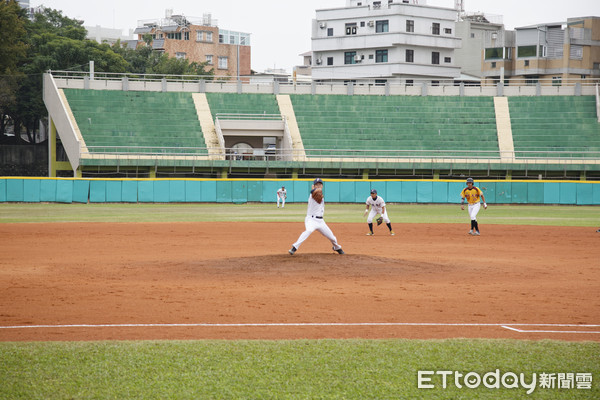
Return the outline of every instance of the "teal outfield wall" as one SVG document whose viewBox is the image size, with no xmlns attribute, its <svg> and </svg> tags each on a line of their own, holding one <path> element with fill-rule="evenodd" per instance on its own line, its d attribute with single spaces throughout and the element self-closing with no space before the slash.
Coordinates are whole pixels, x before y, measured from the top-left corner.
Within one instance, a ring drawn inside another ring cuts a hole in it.
<svg viewBox="0 0 600 400">
<path fill-rule="evenodd" d="M 0 202 L 107 203 L 148 203 L 215 202 L 219 203 L 276 202 L 276 190 L 285 185 L 288 195 L 287 202 L 303 202 L 307 200 L 312 181 L 306 180 L 198 180 L 192 179 L 120 180 L 45 178 L 0 178 Z M 465 184 L 461 181 L 380 180 L 372 181 L 326 180 L 324 190 L 327 202 L 364 203 L 371 189 L 376 189 L 386 202 L 395 203 L 456 203 L 460 201 L 460 193 Z M 565 181 L 556 182 L 532 181 L 476 181 L 476 185 L 482 189 L 488 203 L 515 204 L 551 204 L 600 205 L 600 183 Z"/>
</svg>

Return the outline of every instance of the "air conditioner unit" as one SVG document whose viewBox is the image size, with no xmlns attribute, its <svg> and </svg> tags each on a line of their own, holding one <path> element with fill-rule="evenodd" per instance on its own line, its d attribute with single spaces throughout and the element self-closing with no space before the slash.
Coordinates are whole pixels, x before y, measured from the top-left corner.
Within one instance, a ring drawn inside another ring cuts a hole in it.
<svg viewBox="0 0 600 400">
<path fill-rule="evenodd" d="M 368 24 L 369 27 L 373 27 L 374 25 L 374 21 L 369 21 Z"/>
<path fill-rule="evenodd" d="M 321 29 L 325 29 L 327 26 L 326 22 L 321 22 L 319 25 L 319 26 Z"/>
<path fill-rule="evenodd" d="M 354 59 L 356 63 L 357 62 L 361 62 L 362 61 L 362 57 L 359 55 L 355 55 Z"/>
<path fill-rule="evenodd" d="M 316 65 L 320 65 L 322 64 L 322 60 L 321 59 L 317 59 L 315 60 L 316 64 Z"/>
</svg>

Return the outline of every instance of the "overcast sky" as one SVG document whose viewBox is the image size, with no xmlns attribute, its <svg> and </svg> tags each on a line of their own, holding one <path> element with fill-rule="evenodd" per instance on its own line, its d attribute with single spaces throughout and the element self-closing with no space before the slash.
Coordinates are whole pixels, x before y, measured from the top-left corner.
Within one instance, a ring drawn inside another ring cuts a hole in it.
<svg viewBox="0 0 600 400">
<path fill-rule="evenodd" d="M 344 7 L 347 0 L 305 0 L 301 1 L 279 0 L 239 0 L 217 1 L 180 0 L 167 2 L 160 0 L 110 0 L 96 1 L 74 0 L 30 0 L 30 6 L 35 7 L 41 5 L 62 11 L 65 16 L 84 20 L 84 25 L 123 29 L 125 35 L 137 26 L 139 20 L 164 18 L 166 8 L 172 8 L 174 14 L 184 15 L 188 17 L 201 17 L 206 13 L 211 13 L 221 29 L 251 33 L 252 60 L 251 64 L 253 70 L 261 72 L 268 68 L 284 68 L 290 73 L 294 65 L 302 64 L 302 58 L 298 55 L 311 50 L 311 20 L 315 18 L 315 9 Z M 489 14 L 502 15 L 506 29 L 546 22 L 563 22 L 569 17 L 592 16 L 600 16 L 600 0 L 465 0 L 465 8 L 467 12 L 480 11 Z M 454 0 L 427 0 L 425 4 L 450 8 L 454 8 Z M 421 5 L 426 1 L 420 0 Z"/>
</svg>

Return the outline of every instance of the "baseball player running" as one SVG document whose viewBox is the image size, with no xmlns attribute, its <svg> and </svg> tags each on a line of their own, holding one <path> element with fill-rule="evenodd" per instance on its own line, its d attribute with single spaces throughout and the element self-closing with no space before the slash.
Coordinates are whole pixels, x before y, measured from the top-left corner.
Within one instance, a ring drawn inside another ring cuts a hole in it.
<svg viewBox="0 0 600 400">
<path fill-rule="evenodd" d="M 277 208 L 279 208 L 280 200 L 282 203 L 282 207 L 280 208 L 284 208 L 285 206 L 285 201 L 287 197 L 287 192 L 284 186 L 282 186 L 277 192 Z"/>
<path fill-rule="evenodd" d="M 363 216 L 366 216 L 368 212 L 367 222 L 369 227 L 368 237 L 374 235 L 372 222 L 374 217 L 378 214 L 381 216 L 377 219 L 377 225 L 380 225 L 384 220 L 387 225 L 392 236 L 396 234 L 392 230 L 391 222 L 387 215 L 387 211 L 385 202 L 383 198 L 377 195 L 377 190 L 372 189 L 369 196 L 366 201 L 366 208 L 364 212 Z"/>
<path fill-rule="evenodd" d="M 333 250 L 340 254 L 345 254 L 341 247 L 337 242 L 337 240 L 330 228 L 328 227 L 323 218 L 324 212 L 324 206 L 325 202 L 322 194 L 323 182 L 320 178 L 316 178 L 313 182 L 312 188 L 308 200 L 307 214 L 305 220 L 305 230 L 294 244 L 288 252 L 293 255 L 304 241 L 316 230 L 320 232 L 324 236 L 332 242 L 333 246 Z"/>
<path fill-rule="evenodd" d="M 479 236 L 480 234 L 478 223 L 476 218 L 481 206 L 480 199 L 483 200 L 484 209 L 487 209 L 487 205 L 482 191 L 478 187 L 474 186 L 474 181 L 472 178 L 468 178 L 466 182 L 468 186 L 461 191 L 461 210 L 464 210 L 464 203 L 466 197 L 468 204 L 468 210 L 471 221 L 471 229 L 468 233 L 471 235 Z"/>
</svg>

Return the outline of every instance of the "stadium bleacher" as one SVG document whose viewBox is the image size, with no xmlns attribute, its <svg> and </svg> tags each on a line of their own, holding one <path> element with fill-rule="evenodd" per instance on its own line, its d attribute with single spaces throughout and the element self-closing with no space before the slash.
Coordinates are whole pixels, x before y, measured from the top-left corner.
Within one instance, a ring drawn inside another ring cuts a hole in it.
<svg viewBox="0 0 600 400">
<path fill-rule="evenodd" d="M 136 153 L 161 152 L 160 148 L 170 148 L 168 152 L 206 154 L 205 143 L 191 94 L 174 92 L 156 92 L 64 89 L 65 95 L 90 153 L 118 147 L 120 152 Z M 152 147 L 156 149 L 141 149 L 141 147 Z"/>
<path fill-rule="evenodd" d="M 436 97 L 390 96 L 292 95 L 291 98 L 306 151 L 308 156 L 339 154 L 339 150 L 369 150 L 376 151 L 402 150 L 414 155 L 425 154 L 437 154 L 449 157 L 464 157 L 468 151 L 477 151 L 490 158 L 499 158 L 493 98 L 489 97 Z"/>
<path fill-rule="evenodd" d="M 280 112 L 275 95 L 267 94 L 248 94 L 226 93 L 205 93 L 210 106 L 212 117 L 216 119 L 217 114 L 271 114 L 280 114 Z"/>
<path fill-rule="evenodd" d="M 585 156 L 584 152 L 600 152 L 600 125 L 597 120 L 596 113 L 596 101 L 594 96 L 543 96 L 541 97 L 509 97 L 509 103 L 514 146 L 517 158 L 552 157 L 564 157 L 568 158 Z"/>
</svg>

